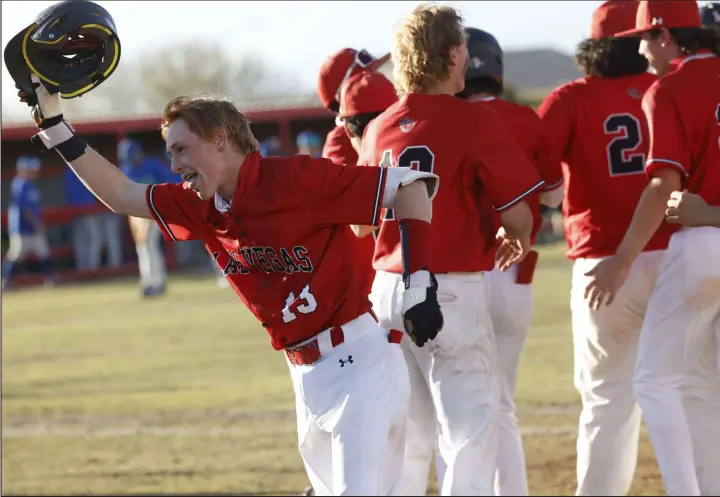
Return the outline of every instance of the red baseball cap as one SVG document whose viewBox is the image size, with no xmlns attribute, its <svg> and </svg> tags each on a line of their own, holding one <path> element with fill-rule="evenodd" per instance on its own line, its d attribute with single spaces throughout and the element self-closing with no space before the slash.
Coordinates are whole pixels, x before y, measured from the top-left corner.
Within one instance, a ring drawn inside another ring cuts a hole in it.
<svg viewBox="0 0 720 497">
<path fill-rule="evenodd" d="M 379 59 L 377 59 L 363 49 L 359 51 L 351 48 L 345 48 L 336 52 L 327 58 L 321 67 L 317 84 L 317 92 L 321 100 L 324 107 L 329 108 L 333 101 L 337 101 L 339 90 L 343 83 L 352 76 L 364 70 L 369 70 L 374 71 L 388 60 L 389 54 Z"/>
<path fill-rule="evenodd" d="M 607 0 L 593 12 L 590 34 L 590 39 L 598 39 L 614 37 L 617 33 L 633 29 L 635 28 L 636 16 L 639 4 L 637 0 Z"/>
<path fill-rule="evenodd" d="M 641 0 L 638 7 L 634 29 L 630 29 L 616 34 L 616 36 L 631 36 L 655 29 L 662 28 L 670 29 L 675 28 L 694 28 L 701 27 L 700 13 L 698 5 L 695 0 Z"/>
<path fill-rule="evenodd" d="M 384 111 L 398 100 L 397 93 L 392 82 L 381 73 L 365 71 L 349 78 L 342 87 L 340 93 L 340 117 L 344 118 L 357 115 Z"/>
</svg>

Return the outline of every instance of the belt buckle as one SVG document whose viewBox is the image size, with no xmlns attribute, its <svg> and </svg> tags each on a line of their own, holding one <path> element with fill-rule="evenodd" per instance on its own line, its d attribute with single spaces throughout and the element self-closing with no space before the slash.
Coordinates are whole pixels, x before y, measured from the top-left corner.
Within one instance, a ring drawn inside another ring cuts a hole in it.
<svg viewBox="0 0 720 497">
<path fill-rule="evenodd" d="M 308 365 L 317 362 L 321 356 L 317 338 L 312 340 L 312 341 L 293 350 L 286 350 L 286 354 L 289 356 L 290 362 L 296 365 Z"/>
</svg>

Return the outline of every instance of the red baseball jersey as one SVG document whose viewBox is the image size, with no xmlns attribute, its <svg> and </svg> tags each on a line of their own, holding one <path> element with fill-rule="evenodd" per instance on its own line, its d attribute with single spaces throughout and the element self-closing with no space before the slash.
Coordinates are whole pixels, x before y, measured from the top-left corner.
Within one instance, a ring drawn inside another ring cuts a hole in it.
<svg viewBox="0 0 720 497">
<path fill-rule="evenodd" d="M 353 267 L 346 264 L 346 256 L 354 240 L 344 224 L 378 225 L 387 176 L 382 171 L 368 168 L 339 166 L 324 158 L 312 159 L 306 156 L 262 158 L 258 152 L 247 157 L 240 171 L 237 188 L 230 205 L 217 195 L 214 201 L 201 201 L 195 193 L 184 189 L 182 185 L 162 184 L 148 186 L 147 202 L 167 241 L 202 240 L 238 295 L 268 331 L 275 349 L 310 338 L 326 328 L 343 325 L 372 309 L 368 297 L 357 281 Z"/>
<path fill-rule="evenodd" d="M 641 109 L 643 94 L 657 78 L 648 73 L 614 78 L 584 77 L 557 88 L 543 102 L 538 110 L 544 133 L 542 149 L 546 159 L 564 179 L 564 200 L 563 204 L 564 230 L 569 249 L 567 256 L 571 259 L 609 256 L 615 253 L 627 230 L 640 197 L 647 184 L 644 168 L 648 146 L 647 122 Z M 644 250 L 656 250 L 666 248 L 674 228 L 664 222 Z"/>
<path fill-rule="evenodd" d="M 436 174 L 440 179 L 438 192 L 433 202 L 432 240 L 433 244 L 431 271 L 436 273 L 485 271 L 494 269 L 495 226 L 488 212 L 491 203 L 499 213 L 541 189 L 544 183 L 517 143 L 493 110 L 447 95 L 408 94 L 404 96 L 369 124 L 364 134 L 359 163 L 363 165 L 389 167 L 407 167 Z M 398 223 L 392 210 L 386 210 L 377 239 L 374 261 L 374 269 L 402 273 Z"/>
<path fill-rule="evenodd" d="M 683 174 L 685 189 L 702 197 L 709 205 L 720 206 L 720 59 L 709 51 L 673 60 L 672 70 L 650 87 L 643 100 L 643 106 L 650 130 L 649 138 L 650 146 L 646 168 L 649 175 L 659 168 L 670 167 L 675 168 Z"/>
<path fill-rule="evenodd" d="M 337 164 L 348 165 L 356 165 L 358 161 L 358 155 L 351 143 L 350 139 L 342 126 L 336 126 L 327 134 L 323 148 L 322 156 L 331 160 Z"/>
<path fill-rule="evenodd" d="M 375 275 L 375 271 L 372 266 L 372 262 L 375 248 L 374 236 L 367 236 L 363 238 L 358 238 L 353 234 L 354 239 L 350 253 L 357 269 L 358 278 L 361 284 L 366 290 L 368 295 L 371 290 Z M 341 165 L 356 166 L 358 161 L 358 156 L 344 128 L 340 126 L 337 126 L 328 133 L 323 149 L 322 156 L 331 160 L 335 163 Z M 352 233 L 351 227 L 345 228 Z"/>
<path fill-rule="evenodd" d="M 526 106 L 494 97 L 473 102 L 488 106 L 494 110 L 512 134 L 530 162 L 535 165 L 541 178 L 545 181 L 544 191 L 549 191 L 562 186 L 562 178 L 559 171 L 546 161 L 540 152 L 540 146 L 542 138 L 542 129 L 539 117 L 531 107 Z M 534 223 L 531 241 L 534 245 L 539 230 L 542 224 L 542 220 L 539 195 L 531 195 L 526 199 L 533 213 Z M 496 228 L 500 227 L 499 216 L 495 215 Z"/>
</svg>

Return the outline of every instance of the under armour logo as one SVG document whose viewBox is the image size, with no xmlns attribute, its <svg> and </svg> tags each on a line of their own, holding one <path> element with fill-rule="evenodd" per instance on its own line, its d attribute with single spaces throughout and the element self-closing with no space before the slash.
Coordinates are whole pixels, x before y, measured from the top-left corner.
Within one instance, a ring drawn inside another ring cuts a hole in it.
<svg viewBox="0 0 720 497">
<path fill-rule="evenodd" d="M 656 25 L 660 25 L 664 24 L 663 18 L 653 18 L 651 22 L 651 23 L 654 27 Z"/>
<path fill-rule="evenodd" d="M 341 367 L 344 367 L 345 364 L 352 364 L 353 362 L 352 355 L 351 356 L 350 354 L 346 360 L 340 359 L 339 360 Z"/>
</svg>

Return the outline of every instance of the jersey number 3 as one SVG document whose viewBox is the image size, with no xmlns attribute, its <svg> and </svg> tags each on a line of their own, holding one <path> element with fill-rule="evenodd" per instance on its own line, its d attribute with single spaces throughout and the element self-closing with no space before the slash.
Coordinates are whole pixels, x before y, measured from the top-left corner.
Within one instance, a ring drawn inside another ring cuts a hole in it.
<svg viewBox="0 0 720 497">
<path fill-rule="evenodd" d="M 408 167 L 422 172 L 433 173 L 435 156 L 427 146 L 421 145 L 419 146 L 408 146 L 397 156 L 397 167 Z M 393 151 L 390 149 L 384 151 L 379 166 L 382 167 L 394 167 L 393 158 Z M 388 208 L 382 221 L 389 221 L 395 219 L 394 211 Z"/>
<path fill-rule="evenodd" d="M 645 154 L 641 152 L 637 153 L 630 153 L 642 143 L 642 133 L 639 120 L 631 114 L 612 114 L 604 121 L 604 131 L 606 135 L 622 134 L 613 138 L 607 146 L 607 156 L 610 174 L 612 176 L 617 176 L 644 173 Z"/>
</svg>

